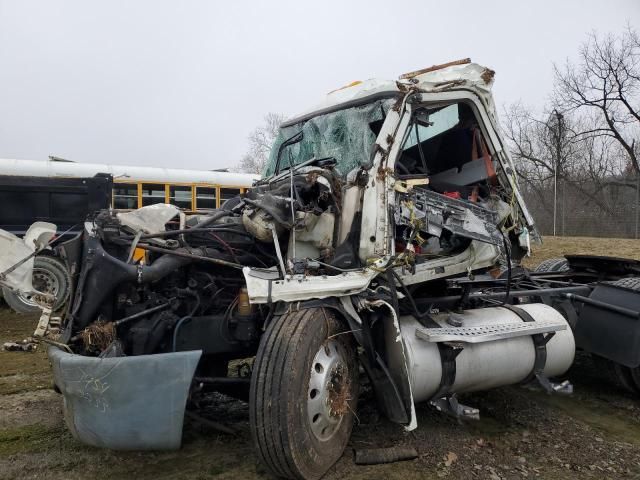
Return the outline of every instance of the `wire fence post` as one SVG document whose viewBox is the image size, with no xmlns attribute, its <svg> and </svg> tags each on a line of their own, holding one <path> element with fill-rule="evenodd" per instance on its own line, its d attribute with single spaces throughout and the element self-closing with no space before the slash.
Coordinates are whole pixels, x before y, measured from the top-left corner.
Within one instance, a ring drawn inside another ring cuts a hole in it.
<svg viewBox="0 0 640 480">
<path fill-rule="evenodd" d="M 563 179 L 562 184 L 562 206 L 561 227 L 561 236 L 565 237 L 565 223 L 566 201 L 566 180 Z"/>
<path fill-rule="evenodd" d="M 553 235 L 555 238 L 556 234 L 556 230 L 557 208 L 557 165 L 554 172 L 554 194 L 553 215 Z"/>
<path fill-rule="evenodd" d="M 636 171 L 636 233 L 635 237 L 637 241 L 638 238 L 638 223 L 640 219 L 640 173 Z"/>
</svg>

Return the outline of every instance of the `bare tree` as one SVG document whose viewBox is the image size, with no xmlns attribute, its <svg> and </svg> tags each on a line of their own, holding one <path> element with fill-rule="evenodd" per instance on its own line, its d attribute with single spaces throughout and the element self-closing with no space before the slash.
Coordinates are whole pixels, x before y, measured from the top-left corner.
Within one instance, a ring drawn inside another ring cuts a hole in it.
<svg viewBox="0 0 640 480">
<path fill-rule="evenodd" d="M 613 215 L 615 210 L 607 187 L 614 182 L 618 182 L 623 174 L 625 163 L 614 139 L 609 136 L 583 134 L 597 128 L 597 118 L 587 113 L 580 115 L 576 112 L 560 113 L 557 106 L 549 107 L 541 115 L 536 115 L 520 104 L 512 105 L 505 113 L 503 125 L 504 131 L 517 166 L 517 173 L 530 195 L 534 195 L 535 201 L 548 215 L 553 216 L 553 225 L 556 226 L 558 195 L 566 196 L 568 190 L 571 195 L 579 195 L 583 202 L 590 203 L 606 214 Z"/>
<path fill-rule="evenodd" d="M 269 157 L 273 143 L 278 133 L 278 129 L 280 125 L 285 119 L 285 115 L 271 112 L 264 117 L 264 124 L 254 129 L 248 136 L 249 146 L 247 153 L 242 158 L 239 165 L 241 171 L 249 173 L 262 174 Z"/>
<path fill-rule="evenodd" d="M 579 62 L 575 64 L 569 61 L 562 67 L 554 65 L 556 85 L 555 90 L 555 102 L 566 111 L 589 111 L 594 114 L 595 123 L 590 129 L 579 132 L 581 136 L 602 136 L 614 139 L 622 148 L 628 159 L 627 172 L 640 172 L 640 40 L 637 33 L 630 27 L 619 36 L 610 35 L 602 37 L 592 33 L 581 47 L 579 53 Z"/>
<path fill-rule="evenodd" d="M 535 215 L 547 231 L 564 233 L 565 219 L 572 225 L 570 229 L 573 234 L 599 235 L 603 232 L 614 232 L 618 235 L 638 235 L 640 198 L 640 40 L 637 33 L 630 27 L 618 37 L 610 35 L 602 37 L 592 33 L 580 48 L 578 62 L 568 62 L 561 67 L 555 65 L 555 84 L 551 102 L 541 114 L 519 105 L 514 105 L 505 111 L 503 127 L 517 167 L 517 172 Z M 631 214 L 635 219 L 635 230 L 630 222 Z"/>
<path fill-rule="evenodd" d="M 572 166 L 576 161 L 576 146 L 573 141 L 573 135 L 568 134 L 571 130 L 571 119 L 567 119 L 555 109 L 538 116 L 534 115 L 530 110 L 520 104 L 511 106 L 505 113 L 503 127 L 506 136 L 509 142 L 511 151 L 517 166 L 517 173 L 528 189 L 535 193 L 537 199 L 550 214 L 554 209 L 554 199 L 549 197 L 548 193 L 549 185 L 555 185 L 558 179 L 569 175 Z"/>
</svg>

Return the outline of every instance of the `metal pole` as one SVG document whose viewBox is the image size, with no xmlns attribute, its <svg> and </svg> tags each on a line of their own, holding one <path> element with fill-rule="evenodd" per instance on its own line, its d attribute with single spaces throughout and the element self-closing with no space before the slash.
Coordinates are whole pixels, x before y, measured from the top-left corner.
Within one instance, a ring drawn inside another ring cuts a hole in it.
<svg viewBox="0 0 640 480">
<path fill-rule="evenodd" d="M 566 180 L 564 179 L 563 178 L 562 191 L 563 189 L 562 196 L 563 203 L 562 207 L 561 228 L 561 234 L 564 238 L 565 234 L 565 220 L 566 214 L 565 216 L 566 208 Z"/>
<path fill-rule="evenodd" d="M 636 172 L 636 241 L 638 238 L 638 224 L 640 220 L 640 172 Z"/>
<path fill-rule="evenodd" d="M 563 129 L 564 127 L 562 123 L 564 117 L 555 108 L 552 113 L 556 118 L 556 126 L 557 130 L 554 136 L 555 146 L 556 150 L 554 172 L 554 193 L 553 224 L 553 236 L 557 236 L 557 192 L 558 170 L 561 161 L 562 147 Z"/>
<path fill-rule="evenodd" d="M 557 206 L 557 162 L 556 165 L 554 169 L 554 195 L 553 216 L 553 236 L 555 237 L 556 236 L 556 232 Z"/>
</svg>

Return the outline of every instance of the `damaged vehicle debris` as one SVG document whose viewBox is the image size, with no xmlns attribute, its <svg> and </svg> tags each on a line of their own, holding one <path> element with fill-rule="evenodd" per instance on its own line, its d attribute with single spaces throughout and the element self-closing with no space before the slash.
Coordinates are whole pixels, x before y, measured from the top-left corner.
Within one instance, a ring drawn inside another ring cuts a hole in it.
<svg viewBox="0 0 640 480">
<path fill-rule="evenodd" d="M 417 427 L 415 403 L 428 402 L 436 409 L 462 419 L 477 419 L 481 412 L 458 401 L 458 394 L 536 380 L 549 392 L 569 393 L 571 384 L 552 381 L 573 363 L 575 346 L 573 330 L 586 307 L 611 308 L 588 298 L 599 281 L 632 276 L 631 270 L 613 272 L 606 278 L 597 276 L 587 260 L 557 273 L 529 273 L 517 265 L 539 235 L 517 187 L 514 167 L 500 135 L 491 92 L 494 72 L 467 60 L 403 75 L 398 81 L 366 81 L 333 91 L 321 105 L 282 124 L 264 175 L 253 188 L 206 215 L 187 216 L 171 205 L 154 205 L 131 212 L 102 210 L 87 220 L 83 234 L 59 247 L 72 273 L 73 292 L 58 346 L 49 347 L 56 385 L 64 397 L 67 423 L 75 436 L 85 443 L 117 449 L 178 448 L 186 405 L 204 391 L 220 391 L 249 401 L 251 433 L 259 458 L 274 475 L 289 478 L 318 479 L 340 458 L 349 440 L 363 377 L 374 392 L 381 413 L 409 430 Z M 229 361 L 256 356 L 252 367 L 230 377 Z M 619 308 L 633 313 L 633 305 Z"/>
</svg>

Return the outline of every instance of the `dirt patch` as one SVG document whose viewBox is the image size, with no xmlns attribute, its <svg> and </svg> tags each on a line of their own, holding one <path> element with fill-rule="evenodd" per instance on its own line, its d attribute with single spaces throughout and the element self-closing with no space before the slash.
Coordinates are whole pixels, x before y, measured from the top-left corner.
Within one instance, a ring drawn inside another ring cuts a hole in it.
<svg viewBox="0 0 640 480">
<path fill-rule="evenodd" d="M 0 395 L 51 388 L 51 378 L 50 367 L 44 347 L 39 347 L 35 352 L 7 352 L 0 349 Z M 0 345 L 6 342 L 18 341 L 29 337 L 35 329 L 38 319 L 38 315 L 17 315 L 0 303 Z"/>
<path fill-rule="evenodd" d="M 461 402 L 481 409 L 480 421 L 459 424 L 453 419 L 442 416 L 425 405 L 418 406 L 418 429 L 410 433 L 403 432 L 373 414 L 374 420 L 371 424 L 362 424 L 354 430 L 352 445 L 357 448 L 369 448 L 376 446 L 407 445 L 417 447 L 420 456 L 417 460 L 400 464 L 368 467 L 355 467 L 348 455 L 342 458 L 331 478 L 338 478 L 346 471 L 350 478 L 475 478 L 615 478 L 632 477 L 640 473 L 640 451 L 638 447 L 640 423 L 635 417 L 640 411 L 636 402 L 622 392 L 611 389 L 608 384 L 598 381 L 597 385 L 583 384 L 582 373 L 576 369 L 569 376 L 578 391 L 587 390 L 594 403 L 587 408 L 577 409 L 583 399 L 581 395 L 565 397 L 548 395 L 537 389 L 533 391 L 523 387 L 510 387 L 461 397 Z M 360 419 L 367 418 L 370 402 L 359 413 Z M 622 408 L 605 407 L 613 399 L 617 400 Z M 582 367 L 591 373 L 592 365 L 587 357 Z M 625 426 L 621 429 L 620 417 L 628 417 Z M 605 391 L 603 399 L 593 393 Z"/>
<path fill-rule="evenodd" d="M 0 429 L 20 428 L 24 426 L 38 423 L 42 425 L 52 426 L 59 423 L 62 416 L 62 409 L 59 395 L 50 389 L 24 391 L 20 393 L 0 395 L 0 412 L 2 412 L 2 416 L 0 416 Z"/>
<path fill-rule="evenodd" d="M 330 480 L 383 478 L 404 480 L 448 478 L 452 479 L 589 478 L 638 478 L 640 474 L 640 405 L 636 399 L 608 382 L 588 356 L 581 355 L 568 375 L 575 388 L 573 396 L 550 396 L 537 389 L 511 387 L 463 396 L 461 402 L 480 409 L 481 420 L 460 424 L 423 404 L 417 407 L 419 429 L 409 433 L 377 414 L 371 393 L 365 389 L 359 403 L 358 417 L 349 448 L 325 478 Z M 225 435 L 188 419 L 185 424 L 182 449 L 174 452 L 116 452 L 84 446 L 74 439 L 64 424 L 60 396 L 49 390 L 50 372 L 46 356 L 42 350 L 32 353 L 0 351 L 0 479 L 28 478 L 51 479 L 206 479 L 271 479 L 257 462 L 251 442 L 247 404 L 221 395 L 210 395 L 202 404 L 201 416 L 223 422 L 239 432 L 237 436 Z M 529 266 L 566 253 L 597 253 L 640 258 L 637 241 L 600 239 L 550 238 L 526 261 Z M 420 454 L 416 460 L 376 466 L 356 466 L 353 462 L 353 449 L 398 446 L 414 446 Z M 29 335 L 35 326 L 36 318 L 22 317 L 0 308 L 0 341 L 19 340 Z"/>
</svg>

